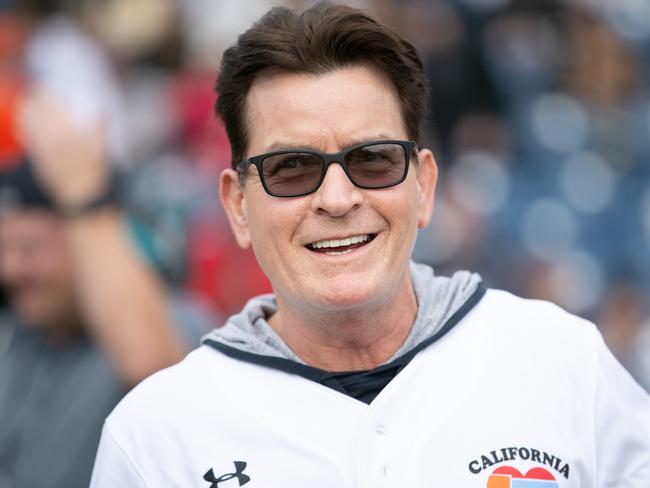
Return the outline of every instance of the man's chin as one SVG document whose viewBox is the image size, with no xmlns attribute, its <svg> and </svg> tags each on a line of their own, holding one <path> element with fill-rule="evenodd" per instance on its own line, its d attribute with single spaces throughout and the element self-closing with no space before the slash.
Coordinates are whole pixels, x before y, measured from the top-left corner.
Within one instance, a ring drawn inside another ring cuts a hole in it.
<svg viewBox="0 0 650 488">
<path fill-rule="evenodd" d="M 395 301 L 401 290 L 410 284 L 410 279 L 398 279 L 392 275 L 393 270 L 388 267 L 376 267 L 355 272 L 347 272 L 331 275 L 314 281 L 304 288 L 309 290 L 308 296 L 303 295 L 308 303 L 319 307 L 330 312 L 339 311 L 361 311 L 366 310 L 370 312 L 382 308 Z"/>
<path fill-rule="evenodd" d="M 338 284 L 329 282 L 328 286 L 320 288 L 313 293 L 312 304 L 317 304 L 330 312 L 337 311 L 346 311 L 361 310 L 371 305 L 378 300 L 378 296 L 377 291 L 369 287 L 367 283 L 356 283 L 349 281 Z"/>
</svg>

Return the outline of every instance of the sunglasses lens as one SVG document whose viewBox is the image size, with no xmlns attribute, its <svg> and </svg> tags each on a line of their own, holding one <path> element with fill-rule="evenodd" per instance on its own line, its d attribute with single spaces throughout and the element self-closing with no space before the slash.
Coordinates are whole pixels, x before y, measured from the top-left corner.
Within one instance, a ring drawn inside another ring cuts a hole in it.
<svg viewBox="0 0 650 488">
<path fill-rule="evenodd" d="M 355 149 L 347 153 L 345 161 L 352 181 L 358 186 L 369 188 L 380 188 L 392 186 L 403 180 L 407 165 L 407 156 L 403 145 L 392 143 L 381 143 L 368 145 Z"/>
<path fill-rule="evenodd" d="M 264 159 L 262 163 L 263 173 L 263 180 L 271 194 L 278 196 L 291 196 L 303 194 L 315 190 L 320 180 L 322 171 L 323 163 L 322 158 L 317 155 L 306 153 L 294 152 L 292 153 L 275 154 Z"/>
</svg>

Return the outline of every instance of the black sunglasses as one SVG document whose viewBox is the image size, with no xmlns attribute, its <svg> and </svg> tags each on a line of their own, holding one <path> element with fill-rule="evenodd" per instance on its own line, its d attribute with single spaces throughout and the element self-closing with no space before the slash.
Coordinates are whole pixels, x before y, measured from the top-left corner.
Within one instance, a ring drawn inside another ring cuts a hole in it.
<svg viewBox="0 0 650 488">
<path fill-rule="evenodd" d="M 252 157 L 238 164 L 236 169 L 243 175 L 252 164 L 256 167 L 263 187 L 269 195 L 279 197 L 297 197 L 315 192 L 320 186 L 325 177 L 328 167 L 334 163 L 339 163 L 354 186 L 365 189 L 379 189 L 394 186 L 404 181 L 408 172 L 410 155 L 417 147 L 414 141 L 381 140 L 356 145 L 337 153 L 324 153 L 310 150 L 294 149 L 272 152 Z"/>
</svg>

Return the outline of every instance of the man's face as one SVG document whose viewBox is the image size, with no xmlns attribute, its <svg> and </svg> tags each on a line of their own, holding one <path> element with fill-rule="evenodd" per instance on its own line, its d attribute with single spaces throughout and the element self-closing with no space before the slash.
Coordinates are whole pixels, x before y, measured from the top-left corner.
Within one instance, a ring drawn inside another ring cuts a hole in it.
<svg viewBox="0 0 650 488">
<path fill-rule="evenodd" d="M 47 328 L 56 327 L 61 325 L 70 326 L 75 314 L 75 302 L 72 281 L 71 267 L 62 221 L 50 212 L 42 210 L 19 210 L 0 216 L 0 285 L 6 289 L 12 309 L 19 318 L 31 326 Z"/>
<path fill-rule="evenodd" d="M 435 164 L 429 150 L 423 150 L 418 153 L 419 165 L 413 156 L 406 181 L 394 187 L 370 190 L 355 187 L 338 164 L 331 165 L 322 184 L 316 192 L 302 197 L 278 198 L 265 193 L 254 166 L 250 167 L 244 186 L 238 186 L 233 171 L 227 170 L 222 177 L 222 198 L 238 241 L 243 247 L 251 244 L 260 265 L 270 280 L 280 302 L 299 308 L 345 311 L 389 302 L 402 290 L 411 286 L 408 264 L 418 229 L 428 223 L 431 214 L 436 174 Z M 307 148 L 328 152 L 337 152 L 359 143 L 381 140 L 408 140 L 396 95 L 388 81 L 371 68 L 350 67 L 319 76 L 303 74 L 276 74 L 261 78 L 252 85 L 247 101 L 247 122 L 249 129 L 248 157 L 285 148 Z M 313 249 L 312 244 L 353 237 L 370 240 L 345 253 Z"/>
</svg>

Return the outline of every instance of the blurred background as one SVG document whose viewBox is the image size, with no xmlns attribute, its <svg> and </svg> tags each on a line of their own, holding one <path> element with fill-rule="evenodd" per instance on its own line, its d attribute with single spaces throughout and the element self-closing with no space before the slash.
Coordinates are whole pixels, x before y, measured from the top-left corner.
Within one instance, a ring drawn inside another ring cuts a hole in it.
<svg viewBox="0 0 650 488">
<path fill-rule="evenodd" d="M 615 354 L 646 388 L 650 388 L 650 105 L 650 2 L 642 0 L 364 0 L 345 2 L 366 9 L 415 44 L 424 59 L 431 86 L 431 108 L 426 129 L 426 144 L 434 150 L 441 173 L 433 224 L 419 235 L 414 259 L 432 264 L 440 275 L 464 268 L 479 272 L 490 287 L 505 288 L 523 296 L 548 299 L 597 323 Z M 231 163 L 226 134 L 213 112 L 213 88 L 222 50 L 272 5 L 282 4 L 301 9 L 312 1 L 218 0 L 0 0 L 0 168 L 19 160 L 22 150 L 14 130 L 16 108 L 26 90 L 37 83 L 57 94 L 80 121 L 105 118 L 109 126 L 111 161 L 127 175 L 126 200 L 130 231 L 141 252 L 170 285 L 191 292 L 219 318 L 238 311 L 248 297 L 271 290 L 251 254 L 237 248 L 218 202 L 218 174 Z"/>
</svg>

